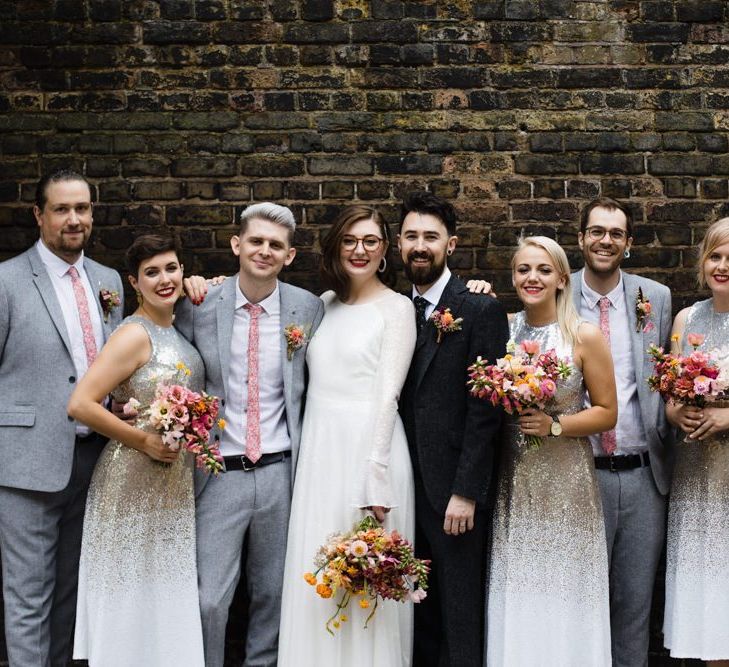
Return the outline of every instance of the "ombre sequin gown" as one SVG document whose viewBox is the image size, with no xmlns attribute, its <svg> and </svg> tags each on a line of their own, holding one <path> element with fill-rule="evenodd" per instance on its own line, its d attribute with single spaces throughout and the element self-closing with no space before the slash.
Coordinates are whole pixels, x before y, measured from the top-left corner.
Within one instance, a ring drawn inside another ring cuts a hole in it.
<svg viewBox="0 0 729 667">
<path fill-rule="evenodd" d="M 611 664 L 609 617 L 608 561 L 600 496 L 595 476 L 592 450 L 588 438 L 544 437 L 540 448 L 528 448 L 523 444 L 517 424 L 513 421 L 505 427 L 497 502 L 494 519 L 492 552 L 489 571 L 486 662 L 491 667 L 607 667 Z M 510 325 L 512 339 L 518 343 L 525 340 L 539 340 L 542 352 L 554 347 L 560 357 L 573 357 L 572 349 L 566 346 L 556 323 L 540 327 L 529 327 L 522 311 L 514 317 Z M 581 371 L 575 366 L 571 376 L 560 384 L 553 403 L 548 408 L 548 413 L 558 415 L 577 413 L 583 409 L 585 388 Z"/>
<path fill-rule="evenodd" d="M 185 451 L 167 468 L 139 451 L 111 440 L 100 455 L 90 486 L 85 515 L 79 577 L 74 659 L 88 659 L 90 667 L 202 667 L 204 663 L 197 581 L 195 531 L 195 509 L 192 459 Z M 153 400 L 157 383 L 162 380 L 186 385 L 196 390 L 204 388 L 204 367 L 198 352 L 173 328 L 162 328 L 141 317 L 131 316 L 119 326 L 132 322 L 142 324 L 152 342 L 152 355 L 149 361 L 112 392 L 117 401 L 125 402 L 133 396 L 145 407 Z M 175 369 L 178 362 L 183 362 L 192 373 L 183 377 Z M 151 432 L 155 430 L 140 418 L 135 426 Z"/>
<path fill-rule="evenodd" d="M 667 543 L 666 592 L 664 626 L 665 644 L 673 657 L 699 658 L 703 660 L 729 659 L 729 430 L 703 441 L 685 440 L 676 444 L 676 461 L 670 494 Z M 702 352 L 724 347 L 729 343 L 729 313 L 715 313 L 711 299 L 695 303 L 689 311 L 684 333 L 696 333 L 705 335 Z M 693 349 L 683 340 L 683 353 L 688 353 Z M 727 408 L 729 403 L 723 402 L 719 406 Z"/>
</svg>

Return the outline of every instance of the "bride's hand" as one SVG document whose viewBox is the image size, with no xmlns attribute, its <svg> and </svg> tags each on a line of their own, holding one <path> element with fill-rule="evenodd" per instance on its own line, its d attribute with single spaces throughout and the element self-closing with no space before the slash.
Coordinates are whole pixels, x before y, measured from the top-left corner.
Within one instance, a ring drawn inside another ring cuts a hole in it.
<svg viewBox="0 0 729 667">
<path fill-rule="evenodd" d="M 179 454 L 179 450 L 172 450 L 164 443 L 159 435 L 155 434 L 147 434 L 144 439 L 142 451 L 154 460 L 164 463 L 170 463 L 174 462 Z"/>
<path fill-rule="evenodd" d="M 382 506 L 371 506 L 366 509 L 372 512 L 376 519 L 380 523 L 384 522 L 386 512 L 389 513 L 391 508 Z"/>
<path fill-rule="evenodd" d="M 521 431 L 526 435 L 540 436 L 541 437 L 549 435 L 551 430 L 552 418 L 542 411 L 532 408 L 523 411 L 518 421 Z"/>
</svg>

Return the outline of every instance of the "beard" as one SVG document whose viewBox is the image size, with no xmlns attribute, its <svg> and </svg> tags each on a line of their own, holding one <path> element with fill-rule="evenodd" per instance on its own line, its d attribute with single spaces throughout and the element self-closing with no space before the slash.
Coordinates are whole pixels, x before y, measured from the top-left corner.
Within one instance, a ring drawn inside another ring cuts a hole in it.
<svg viewBox="0 0 729 667">
<path fill-rule="evenodd" d="M 589 252 L 584 252 L 583 255 L 586 265 L 591 269 L 594 274 L 601 275 L 608 275 L 613 273 L 618 270 L 623 259 L 623 253 L 619 252 L 606 263 L 601 264 L 594 261 L 592 254 L 592 248 Z"/>
<path fill-rule="evenodd" d="M 431 252 L 421 252 L 411 251 L 407 257 L 407 261 L 404 266 L 404 271 L 407 278 L 416 286 L 425 285 L 429 285 L 437 281 L 445 269 L 445 255 L 440 263 L 436 262 Z M 427 259 L 431 262 L 430 266 L 425 267 L 413 266 L 412 262 L 416 259 Z"/>
</svg>

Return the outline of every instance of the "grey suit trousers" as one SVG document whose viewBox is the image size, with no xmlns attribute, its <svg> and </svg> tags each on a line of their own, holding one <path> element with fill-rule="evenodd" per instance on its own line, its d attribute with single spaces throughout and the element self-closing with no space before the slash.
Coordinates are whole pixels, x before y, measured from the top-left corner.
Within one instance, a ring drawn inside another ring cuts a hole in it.
<svg viewBox="0 0 729 667">
<path fill-rule="evenodd" d="M 595 470 L 601 493 L 604 514 L 610 573 L 610 603 L 612 664 L 616 667 L 648 667 L 649 623 L 653 588 L 658 564 L 664 543 L 666 526 L 666 498 L 658 492 L 649 466 L 623 471 Z"/>
<path fill-rule="evenodd" d="M 10 667 L 66 667 L 71 657 L 73 630 L 76 608 L 76 593 L 83 521 L 87 492 L 95 464 L 103 447 L 104 439 L 93 438 L 86 442 L 76 443 L 71 478 L 65 489 L 57 492 L 44 492 L 0 487 L 0 551 L 2 555 L 3 589 L 5 613 L 5 632 Z"/>
<path fill-rule="evenodd" d="M 198 495 L 196 512 L 199 591 L 206 667 L 223 667 L 225 635 L 229 609 L 240 577 L 242 564 L 245 568 L 249 607 L 245 667 L 276 667 L 281 598 L 291 497 L 291 458 L 284 461 L 261 467 L 251 471 L 230 471 L 208 480 Z"/>
</svg>

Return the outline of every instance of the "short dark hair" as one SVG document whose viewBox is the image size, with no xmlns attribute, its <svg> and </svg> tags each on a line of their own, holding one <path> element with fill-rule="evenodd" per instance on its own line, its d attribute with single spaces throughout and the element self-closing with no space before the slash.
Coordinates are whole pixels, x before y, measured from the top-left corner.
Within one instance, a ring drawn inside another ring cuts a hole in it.
<svg viewBox="0 0 729 667">
<path fill-rule="evenodd" d="M 36 187 L 35 200 L 36 206 L 42 211 L 47 201 L 47 190 L 50 184 L 58 182 L 69 181 L 80 181 L 86 183 L 91 193 L 91 186 L 85 177 L 77 172 L 67 169 L 62 169 L 46 175 L 40 179 Z"/>
<path fill-rule="evenodd" d="M 603 208 L 611 212 L 617 210 L 622 212 L 626 218 L 626 230 L 628 238 L 633 236 L 633 218 L 632 211 L 625 204 L 611 198 L 606 197 L 602 197 L 593 200 L 586 205 L 582 210 L 580 224 L 580 232 L 584 234 L 586 229 L 590 213 L 596 208 Z"/>
<path fill-rule="evenodd" d="M 457 227 L 455 208 L 447 201 L 438 197 L 427 191 L 413 191 L 406 195 L 401 207 L 400 232 L 405 217 L 410 213 L 415 212 L 422 214 L 430 214 L 439 219 L 447 229 L 449 236 L 455 236 Z"/>
<path fill-rule="evenodd" d="M 137 277 L 141 263 L 159 254 L 171 251 L 178 252 L 175 241 L 171 236 L 160 234 L 144 234 L 137 237 L 128 248 L 125 257 L 127 269 L 130 275 Z"/>
<path fill-rule="evenodd" d="M 348 299 L 350 291 L 350 280 L 341 263 L 341 245 L 342 239 L 352 225 L 359 221 L 371 219 L 377 224 L 385 241 L 388 245 L 383 256 L 386 264 L 384 271 L 376 274 L 383 284 L 393 287 L 395 277 L 391 253 L 392 249 L 389 230 L 383 216 L 374 208 L 362 205 L 349 205 L 343 209 L 337 217 L 322 244 L 322 255 L 320 267 L 320 275 L 325 287 L 334 290 L 340 300 L 344 301 Z"/>
</svg>

